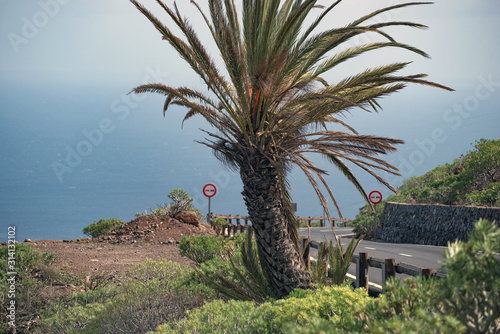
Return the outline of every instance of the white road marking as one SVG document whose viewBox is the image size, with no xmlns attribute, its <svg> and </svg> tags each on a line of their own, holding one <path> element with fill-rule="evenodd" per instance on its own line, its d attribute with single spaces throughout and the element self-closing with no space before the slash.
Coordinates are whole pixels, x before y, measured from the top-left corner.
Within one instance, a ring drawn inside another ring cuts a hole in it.
<svg viewBox="0 0 500 334">
<path fill-rule="evenodd" d="M 413 257 L 413 255 L 406 254 L 402 253 L 399 253 L 399 255 L 409 257 Z"/>
<path fill-rule="evenodd" d="M 321 230 L 318 232 L 331 232 L 331 230 Z"/>
<path fill-rule="evenodd" d="M 372 250 L 376 250 L 376 248 L 370 247 L 363 247 L 366 249 Z"/>
<path fill-rule="evenodd" d="M 368 283 L 369 285 L 382 290 L 383 288 L 382 286 L 371 282 Z M 356 281 L 356 277 L 355 276 L 348 273 L 347 272 L 346 276 L 354 280 L 355 281 Z"/>
<path fill-rule="evenodd" d="M 368 284 L 374 287 L 382 290 L 383 288 L 382 286 L 371 282 L 368 282 Z M 346 277 L 347 277 L 356 281 L 356 276 L 352 275 L 353 274 L 346 273 Z M 317 259 L 315 257 L 311 256 L 311 260 L 317 261 Z"/>
</svg>

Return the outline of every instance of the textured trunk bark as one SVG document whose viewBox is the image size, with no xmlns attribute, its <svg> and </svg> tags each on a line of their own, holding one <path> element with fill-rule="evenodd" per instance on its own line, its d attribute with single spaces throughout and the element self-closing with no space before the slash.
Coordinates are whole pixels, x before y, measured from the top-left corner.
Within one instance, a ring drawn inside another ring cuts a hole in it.
<svg viewBox="0 0 500 334">
<path fill-rule="evenodd" d="M 280 197 L 280 188 L 276 170 L 265 157 L 258 157 L 246 166 L 240 166 L 240 173 L 244 188 L 242 193 L 244 197 L 255 234 L 260 253 L 266 265 L 266 270 L 276 295 L 280 297 L 287 296 L 294 288 L 308 288 L 312 281 L 309 273 L 303 265 L 287 230 L 286 219 Z"/>
</svg>

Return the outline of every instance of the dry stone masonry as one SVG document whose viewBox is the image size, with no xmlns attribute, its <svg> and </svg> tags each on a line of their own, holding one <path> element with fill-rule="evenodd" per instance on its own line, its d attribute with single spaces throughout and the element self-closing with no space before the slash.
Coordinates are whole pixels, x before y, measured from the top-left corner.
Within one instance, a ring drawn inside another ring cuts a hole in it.
<svg viewBox="0 0 500 334">
<path fill-rule="evenodd" d="M 446 246 L 449 241 L 453 241 L 457 239 L 465 241 L 470 231 L 472 231 L 475 222 L 481 218 L 496 222 L 500 226 L 500 208 L 494 207 L 457 206 L 435 205 L 424 205 L 420 204 L 414 205 L 386 202 L 384 211 L 376 237 L 386 242 L 420 244 L 442 246 Z"/>
</svg>

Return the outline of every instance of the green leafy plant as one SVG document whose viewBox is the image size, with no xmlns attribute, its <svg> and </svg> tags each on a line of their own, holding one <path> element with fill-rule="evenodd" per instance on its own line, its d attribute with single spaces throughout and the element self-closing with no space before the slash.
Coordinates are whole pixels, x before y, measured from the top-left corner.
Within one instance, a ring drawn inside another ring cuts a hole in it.
<svg viewBox="0 0 500 334">
<path fill-rule="evenodd" d="M 363 239 L 358 239 L 352 238 L 345 251 L 341 243 L 342 240 L 340 235 L 334 245 L 333 240 L 329 242 L 322 242 L 318 250 L 317 260 L 312 262 L 311 270 L 311 274 L 315 282 L 325 284 L 329 278 L 331 283 L 337 285 L 341 285 L 345 283 L 346 275 L 350 265 L 351 259 L 355 250 L 361 241 Z"/>
<path fill-rule="evenodd" d="M 341 243 L 341 236 L 339 236 L 334 246 L 332 241 L 330 241 L 329 248 L 329 255 L 330 275 L 333 284 L 340 285 L 345 283 L 346 275 L 350 265 L 352 257 L 356 248 L 362 240 L 361 238 L 359 239 L 352 238 L 344 252 L 343 247 Z"/>
<path fill-rule="evenodd" d="M 191 211 L 196 213 L 197 217 L 200 222 L 205 222 L 206 220 L 205 215 L 201 213 L 201 211 L 197 209 L 192 206 L 193 200 L 185 190 L 181 189 L 172 189 L 168 196 L 171 200 L 171 204 L 165 204 L 165 203 L 158 205 L 156 209 L 151 209 L 147 210 L 143 213 L 136 213 L 135 216 L 138 217 L 149 214 L 153 215 L 173 217 L 179 213 L 183 211 Z"/>
<path fill-rule="evenodd" d="M 443 303 L 448 313 L 456 315 L 464 325 L 469 333 L 498 333 L 500 329 L 500 262 L 498 256 L 500 252 L 500 229 L 497 225 L 486 220 L 481 220 L 476 223 L 468 242 L 457 241 L 449 244 L 445 252 L 445 258 L 443 262 L 443 268 L 447 273 L 440 287 L 440 299 Z"/>
<path fill-rule="evenodd" d="M 206 275 L 201 272 L 202 277 L 207 284 L 219 293 L 229 298 L 239 300 L 250 300 L 261 303 L 271 298 L 277 298 L 274 294 L 267 276 L 264 273 L 264 265 L 260 259 L 260 255 L 256 246 L 255 240 L 252 239 L 253 231 L 250 227 L 245 236 L 246 236 L 240 248 L 241 256 L 232 256 L 228 252 L 228 258 L 231 264 L 232 270 L 236 279 L 232 279 L 220 273 L 210 276 Z"/>
<path fill-rule="evenodd" d="M 192 269 L 167 260 L 159 261 L 148 260 L 141 264 L 134 265 L 121 280 L 120 285 L 102 287 L 95 290 L 60 299 L 55 303 L 43 314 L 40 329 L 35 333 L 144 333 L 154 330 L 162 323 L 176 321 L 185 316 L 187 310 L 201 306 L 206 299 L 205 290 L 193 289 Z"/>
<path fill-rule="evenodd" d="M 168 196 L 172 201 L 169 207 L 169 216 L 173 217 L 177 214 L 183 211 L 191 211 L 192 207 L 193 200 L 184 189 L 173 189 Z"/>
<path fill-rule="evenodd" d="M 11 312 L 7 309 L 10 305 L 10 300 L 14 300 L 16 309 L 15 318 L 16 327 L 19 332 L 29 332 L 38 312 L 49 304 L 52 297 L 46 293 L 52 282 L 57 277 L 58 273 L 53 266 L 56 256 L 52 254 L 39 252 L 27 244 L 21 243 L 0 247 L 0 317 L 5 320 L 0 323 L 0 333 L 8 333 L 13 329 L 8 326 L 7 315 Z M 14 259 L 15 263 L 9 263 L 9 252 Z M 10 272 L 15 272 L 15 274 L 7 274 Z M 13 271 L 9 266 L 14 266 Z M 11 285 L 15 287 L 15 289 L 11 289 Z"/>
<path fill-rule="evenodd" d="M 328 274 L 327 270 L 328 254 L 328 246 L 326 242 L 322 242 L 319 247 L 316 261 L 311 261 L 311 275 L 314 282 L 319 283 L 325 283 Z"/>
<path fill-rule="evenodd" d="M 217 237 L 209 235 L 203 236 L 183 236 L 179 245 L 180 254 L 189 258 L 198 264 L 200 264 L 216 257 L 227 258 L 228 251 L 231 254 L 238 245 L 241 245 L 242 236 L 237 235 L 232 238 Z"/>
<path fill-rule="evenodd" d="M 475 190 L 466 196 L 469 203 L 474 205 L 500 206 L 500 182 L 495 183 L 490 183 L 486 189 L 482 190 Z"/>
<path fill-rule="evenodd" d="M 202 307 L 189 312 L 186 318 L 174 323 L 165 324 L 159 327 L 156 333 L 273 333 L 290 333 L 290 330 L 299 326 L 304 326 L 322 319 L 332 324 L 332 328 L 336 329 L 347 319 L 353 319 L 355 311 L 369 300 L 368 294 L 360 289 L 354 290 L 349 286 L 322 286 L 315 290 L 294 290 L 287 298 L 278 300 L 270 300 L 258 305 L 251 301 L 242 301 L 230 300 L 226 302 L 218 300 L 206 304 Z"/>
<path fill-rule="evenodd" d="M 362 237 L 365 239 L 371 239 L 375 238 L 374 219 L 374 212 L 371 205 L 367 204 L 361 208 L 352 223 L 353 227 L 353 233 L 355 233 L 355 237 L 358 238 Z M 387 200 L 382 201 L 382 202 L 375 206 L 376 210 L 377 222 L 379 222 L 382 216 L 385 204 Z M 389 201 L 393 199 L 393 197 L 389 197 Z"/>
<path fill-rule="evenodd" d="M 102 219 L 89 225 L 83 229 L 83 233 L 93 238 L 96 238 L 100 236 L 104 235 L 116 227 L 125 224 L 125 222 L 117 218 L 111 218 L 109 219 Z"/>
<path fill-rule="evenodd" d="M 223 228 L 224 229 L 227 224 L 227 222 L 225 219 L 221 218 L 212 218 L 211 221 L 212 226 L 215 227 L 215 228 L 217 235 L 221 235 L 220 234 Z"/>
<path fill-rule="evenodd" d="M 450 164 L 439 166 L 420 176 L 416 176 L 405 180 L 398 190 L 400 194 L 388 196 L 390 197 L 377 206 L 377 219 L 380 219 L 383 212 L 385 202 L 392 202 L 418 204 L 470 205 L 487 206 L 500 206 L 500 184 L 497 179 L 500 174 L 500 140 L 489 140 L 481 139 L 474 144 L 474 148 Z M 354 227 L 353 231 L 357 237 L 364 235 L 366 239 L 373 238 L 373 211 L 368 204 L 360 209 L 353 222 Z"/>
</svg>

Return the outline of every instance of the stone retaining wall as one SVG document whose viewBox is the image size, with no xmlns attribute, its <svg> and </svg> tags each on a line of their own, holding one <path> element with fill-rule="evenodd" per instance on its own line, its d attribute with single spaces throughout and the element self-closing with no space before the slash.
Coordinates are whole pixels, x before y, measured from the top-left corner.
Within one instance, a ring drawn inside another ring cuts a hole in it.
<svg viewBox="0 0 500 334">
<path fill-rule="evenodd" d="M 467 235 L 473 228 L 475 222 L 481 218 L 497 222 L 500 226 L 500 208 L 464 206 L 426 205 L 414 205 L 386 202 L 380 225 L 377 231 L 377 238 L 386 242 L 420 244 L 442 246 L 446 246 L 448 241 L 453 241 L 457 239 L 463 240 L 467 240 Z"/>
</svg>

